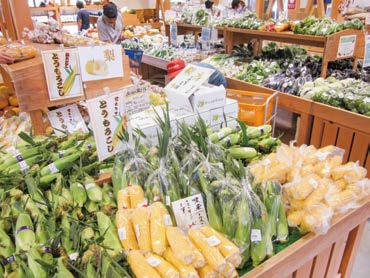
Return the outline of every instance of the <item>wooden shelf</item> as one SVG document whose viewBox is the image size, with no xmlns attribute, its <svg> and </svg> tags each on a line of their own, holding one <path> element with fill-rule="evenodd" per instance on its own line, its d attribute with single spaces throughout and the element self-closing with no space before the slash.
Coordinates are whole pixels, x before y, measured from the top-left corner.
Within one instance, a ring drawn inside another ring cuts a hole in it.
<svg viewBox="0 0 370 278">
<path fill-rule="evenodd" d="M 30 7 L 32 13 L 33 12 L 52 11 L 58 11 L 58 7 Z"/>
</svg>

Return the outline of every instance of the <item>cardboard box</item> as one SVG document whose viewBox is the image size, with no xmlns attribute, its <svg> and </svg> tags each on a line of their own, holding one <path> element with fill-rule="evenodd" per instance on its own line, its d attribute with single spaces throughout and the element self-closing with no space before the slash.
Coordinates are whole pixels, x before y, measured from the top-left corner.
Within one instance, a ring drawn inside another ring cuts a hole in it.
<svg viewBox="0 0 370 278">
<path fill-rule="evenodd" d="M 225 87 L 221 86 L 203 85 L 192 94 L 173 92 L 167 94 L 170 104 L 177 107 L 181 107 L 189 111 L 200 112 L 208 111 L 217 108 L 225 106 L 226 92 Z"/>
<path fill-rule="evenodd" d="M 210 110 L 210 123 L 211 127 L 218 125 L 221 125 L 224 121 L 224 109 L 225 108 L 222 107 L 218 108 Z"/>
<path fill-rule="evenodd" d="M 237 119 L 238 117 L 238 101 L 233 99 L 227 98 L 226 99 L 226 103 L 224 107 L 224 113 L 227 120 L 228 121 L 232 120 L 233 119 Z"/>
</svg>

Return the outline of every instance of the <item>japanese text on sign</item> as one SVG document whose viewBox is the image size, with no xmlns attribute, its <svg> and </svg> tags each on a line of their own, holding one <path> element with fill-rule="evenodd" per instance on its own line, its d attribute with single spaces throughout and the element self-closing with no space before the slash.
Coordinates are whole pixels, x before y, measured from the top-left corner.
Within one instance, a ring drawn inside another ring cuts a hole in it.
<svg viewBox="0 0 370 278">
<path fill-rule="evenodd" d="M 196 227 L 208 225 L 208 221 L 204 204 L 203 199 L 201 193 L 187 198 L 172 202 L 172 207 L 176 220 L 178 227 L 179 227 L 185 230 L 195 226 Z"/>
</svg>

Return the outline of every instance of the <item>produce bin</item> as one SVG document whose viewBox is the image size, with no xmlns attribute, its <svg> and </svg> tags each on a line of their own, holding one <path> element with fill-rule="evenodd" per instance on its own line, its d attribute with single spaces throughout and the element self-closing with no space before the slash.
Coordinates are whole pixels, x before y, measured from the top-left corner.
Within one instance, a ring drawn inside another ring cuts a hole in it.
<svg viewBox="0 0 370 278">
<path fill-rule="evenodd" d="M 249 125 L 258 126 L 270 123 L 274 115 L 273 114 L 274 106 L 278 105 L 277 104 L 277 94 L 270 94 L 255 92 L 237 90 L 231 89 L 227 89 L 227 97 L 238 100 L 239 109 L 238 114 L 238 118 L 242 121 Z"/>
</svg>

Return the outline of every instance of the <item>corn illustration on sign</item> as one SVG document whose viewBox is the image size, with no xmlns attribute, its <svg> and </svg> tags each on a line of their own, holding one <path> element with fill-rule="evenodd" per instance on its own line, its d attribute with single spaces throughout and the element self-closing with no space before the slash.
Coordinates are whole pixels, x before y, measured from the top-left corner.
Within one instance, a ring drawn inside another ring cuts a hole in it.
<svg viewBox="0 0 370 278">
<path fill-rule="evenodd" d="M 42 56 L 44 67 L 45 73 L 45 77 L 47 82 L 49 95 L 50 100 L 56 100 L 75 97 L 82 96 L 83 94 L 83 90 L 81 78 L 79 69 L 77 53 L 77 49 L 69 49 L 65 48 L 67 49 L 62 49 L 46 51 L 42 51 Z"/>
<path fill-rule="evenodd" d="M 127 117 L 125 113 L 125 100 L 124 102 L 125 92 L 122 90 L 104 95 L 87 101 L 88 110 L 94 135 L 98 157 L 100 161 L 112 156 L 121 151 L 122 151 L 125 145 L 122 141 L 128 140 L 129 129 Z"/>
</svg>

